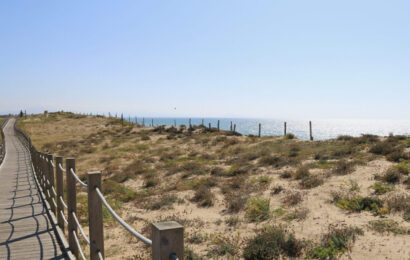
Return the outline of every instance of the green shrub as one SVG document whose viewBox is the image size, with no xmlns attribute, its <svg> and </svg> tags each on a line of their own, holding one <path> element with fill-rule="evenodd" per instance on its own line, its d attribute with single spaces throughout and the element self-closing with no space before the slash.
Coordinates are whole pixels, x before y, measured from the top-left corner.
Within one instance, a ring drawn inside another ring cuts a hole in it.
<svg viewBox="0 0 410 260">
<path fill-rule="evenodd" d="M 309 259 L 335 259 L 335 257 L 343 253 L 349 249 L 356 239 L 358 235 L 363 235 L 363 231 L 361 229 L 352 227 L 340 228 L 331 227 L 328 233 L 323 236 L 319 245 L 313 248 L 307 255 Z"/>
<path fill-rule="evenodd" d="M 355 164 L 354 162 L 350 162 L 345 160 L 338 160 L 332 172 L 335 174 L 340 175 L 345 175 L 350 173 L 354 171 Z"/>
<path fill-rule="evenodd" d="M 147 207 L 148 209 L 153 210 L 158 210 L 164 207 L 169 206 L 170 206 L 178 200 L 178 196 L 177 198 L 175 195 L 165 195 L 158 200 L 151 204 L 148 204 Z"/>
<path fill-rule="evenodd" d="M 393 144 L 388 142 L 382 142 L 376 144 L 369 149 L 369 152 L 380 155 L 386 155 L 391 153 L 395 151 L 395 148 Z"/>
<path fill-rule="evenodd" d="M 242 210 L 246 204 L 247 198 L 245 195 L 233 193 L 232 193 L 225 195 L 225 201 L 227 204 L 228 212 L 232 213 L 236 213 Z"/>
<path fill-rule="evenodd" d="M 369 224 L 370 228 L 380 233 L 389 232 L 393 233 L 394 234 L 410 234 L 410 229 L 405 228 L 400 226 L 396 221 L 388 219 L 380 219 L 382 220 L 378 220 L 370 221 Z"/>
<path fill-rule="evenodd" d="M 400 182 L 402 175 L 399 170 L 395 169 L 397 168 L 391 167 L 393 168 L 389 168 L 385 174 L 381 177 L 382 180 L 388 183 L 390 183 L 392 184 Z"/>
<path fill-rule="evenodd" d="M 282 161 L 282 159 L 278 156 L 273 156 L 267 155 L 269 156 L 264 156 L 260 158 L 258 162 L 259 162 L 260 165 L 270 166 L 279 167 L 281 165 Z"/>
<path fill-rule="evenodd" d="M 246 210 L 246 215 L 250 222 L 260 222 L 266 220 L 270 218 L 270 199 L 252 198 L 248 201 L 248 202 Z"/>
<path fill-rule="evenodd" d="M 381 195 L 393 190 L 394 190 L 394 186 L 393 185 L 381 182 L 377 182 L 371 186 L 370 186 L 373 190 L 374 188 L 374 193 L 378 195 Z"/>
<path fill-rule="evenodd" d="M 405 160 L 409 159 L 409 155 L 403 152 L 399 151 L 395 151 L 385 156 L 388 161 L 395 162 L 400 162 L 401 160 Z"/>
<path fill-rule="evenodd" d="M 295 135 L 291 133 L 289 133 L 285 135 L 285 139 L 295 139 Z"/>
<path fill-rule="evenodd" d="M 370 211 L 375 213 L 378 214 L 382 208 L 383 204 L 382 201 L 377 198 L 357 196 L 347 197 L 334 196 L 334 203 L 335 201 L 337 207 L 347 210 L 357 212 L 359 212 L 363 210 Z"/>
<path fill-rule="evenodd" d="M 304 246 L 302 242 L 296 239 L 295 236 L 287 231 L 282 227 L 270 226 L 266 226 L 254 237 L 246 241 L 245 247 L 243 251 L 243 256 L 245 260 L 264 260 L 281 259 L 284 257 L 297 257 L 301 255 Z"/>
<path fill-rule="evenodd" d="M 310 189 L 319 186 L 324 183 L 324 182 L 323 178 L 322 178 L 317 175 L 310 175 L 306 177 L 300 180 L 300 186 L 305 189 Z"/>
<path fill-rule="evenodd" d="M 195 202 L 197 202 L 200 207 L 208 207 L 213 205 L 214 203 L 215 196 L 214 195 L 208 187 L 204 185 L 201 185 L 195 192 L 195 194 L 192 200 Z"/>
<path fill-rule="evenodd" d="M 302 166 L 298 167 L 298 168 L 295 173 L 295 179 L 298 180 L 308 177 L 310 175 L 309 168 L 305 166 Z"/>
</svg>

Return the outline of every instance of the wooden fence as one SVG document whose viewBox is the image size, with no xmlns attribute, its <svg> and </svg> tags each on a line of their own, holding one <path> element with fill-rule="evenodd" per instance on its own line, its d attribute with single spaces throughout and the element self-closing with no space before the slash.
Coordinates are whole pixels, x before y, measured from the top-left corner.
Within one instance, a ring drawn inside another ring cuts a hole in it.
<svg viewBox="0 0 410 260">
<path fill-rule="evenodd" d="M 178 223 L 173 221 L 154 223 L 151 224 L 152 234 L 151 240 L 138 233 L 120 217 L 119 217 L 106 201 L 102 193 L 101 176 L 101 172 L 91 172 L 87 173 L 87 183 L 80 180 L 76 172 L 74 158 L 66 158 L 65 160 L 60 156 L 55 156 L 38 151 L 33 145 L 29 136 L 14 125 L 15 130 L 21 140 L 29 150 L 36 178 L 50 206 L 50 209 L 53 215 L 57 216 L 57 223 L 63 236 L 67 230 L 69 249 L 74 256 L 78 258 L 86 259 L 79 242 L 79 233 L 82 238 L 89 246 L 89 250 L 90 259 L 104 259 L 104 235 L 102 206 L 104 205 L 116 221 L 120 224 L 132 235 L 152 248 L 152 259 L 156 260 L 175 259 L 184 260 L 184 247 L 183 238 L 184 230 L 183 226 Z M 89 237 L 85 234 L 84 230 L 79 221 L 77 213 L 77 205 L 76 201 L 77 187 L 85 187 L 88 195 L 88 205 Z M 66 192 L 66 202 L 64 199 L 64 189 Z"/>
<path fill-rule="evenodd" d="M 4 159 L 6 151 L 6 146 L 4 133 L 3 129 L 6 124 L 8 120 L 8 119 L 9 118 L 5 119 L 2 123 L 0 127 L 1 128 L 0 131 L 1 131 L 2 143 L 0 145 L 0 165 Z"/>
</svg>

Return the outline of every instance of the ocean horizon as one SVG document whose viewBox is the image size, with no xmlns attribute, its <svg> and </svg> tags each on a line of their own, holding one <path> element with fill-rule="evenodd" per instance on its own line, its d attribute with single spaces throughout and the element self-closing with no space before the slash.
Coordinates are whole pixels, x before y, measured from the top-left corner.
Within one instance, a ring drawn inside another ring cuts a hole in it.
<svg viewBox="0 0 410 260">
<path fill-rule="evenodd" d="M 365 134 L 371 134 L 381 136 L 388 136 L 389 134 L 400 135 L 410 135 L 410 120 L 387 120 L 365 119 L 319 119 L 317 120 L 312 120 L 312 131 L 314 140 L 323 140 L 336 138 L 341 135 L 348 135 L 356 137 Z M 151 126 L 153 121 L 154 126 L 159 125 L 173 126 L 174 124 L 178 125 L 184 125 L 188 126 L 191 119 L 191 125 L 199 125 L 203 124 L 208 127 L 210 122 L 212 127 L 216 127 L 219 119 L 220 121 L 220 129 L 225 130 L 230 130 L 231 124 L 236 126 L 236 131 L 245 135 L 258 135 L 259 122 L 261 125 L 261 136 L 282 136 L 284 133 L 284 120 L 274 119 L 238 118 L 224 118 L 174 117 L 144 117 L 132 118 L 124 117 L 125 120 L 142 124 L 143 119 L 146 126 Z M 309 120 L 287 120 L 287 133 L 293 133 L 298 139 L 305 140 L 309 140 Z"/>
</svg>

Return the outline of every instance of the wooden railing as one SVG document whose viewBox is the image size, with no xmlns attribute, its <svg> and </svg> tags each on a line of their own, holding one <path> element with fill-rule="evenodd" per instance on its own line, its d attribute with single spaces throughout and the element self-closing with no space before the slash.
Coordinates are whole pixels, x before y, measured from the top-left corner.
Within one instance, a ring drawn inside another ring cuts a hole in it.
<svg viewBox="0 0 410 260">
<path fill-rule="evenodd" d="M 8 120 L 8 118 L 4 120 L 1 125 L 0 128 L 1 133 L 2 141 L 0 149 L 0 165 L 3 161 L 5 156 L 6 150 L 6 146 L 4 132 L 4 127 L 6 124 Z"/>
<path fill-rule="evenodd" d="M 79 234 L 89 246 L 89 251 L 90 259 L 104 259 L 104 235 L 102 205 L 104 205 L 116 221 L 120 224 L 132 235 L 147 245 L 152 247 L 152 259 L 156 260 L 175 259 L 184 260 L 183 226 L 174 221 L 151 223 L 152 235 L 152 240 L 145 237 L 136 231 L 121 218 L 111 207 L 103 196 L 101 184 L 101 172 L 91 172 L 87 173 L 87 183 L 81 181 L 76 172 L 74 158 L 65 158 L 65 168 L 63 165 L 64 157 L 43 153 L 37 150 L 32 143 L 30 137 L 23 131 L 17 128 L 15 123 L 14 127 L 17 134 L 30 152 L 32 163 L 37 181 L 43 192 L 50 207 L 50 211 L 57 217 L 57 223 L 59 227 L 63 232 L 67 229 L 69 249 L 74 256 L 78 258 L 86 259 L 79 242 Z M 86 188 L 88 196 L 88 205 L 89 237 L 87 237 L 78 219 L 76 203 L 77 186 Z M 64 187 L 66 191 L 66 203 L 64 200 Z M 66 180 L 64 184 L 64 174 Z"/>
</svg>

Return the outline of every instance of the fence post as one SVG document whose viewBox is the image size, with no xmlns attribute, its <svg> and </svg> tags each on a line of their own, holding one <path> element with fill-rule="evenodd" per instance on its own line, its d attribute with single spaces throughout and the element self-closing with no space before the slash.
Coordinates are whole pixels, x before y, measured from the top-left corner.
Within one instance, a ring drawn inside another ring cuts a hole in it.
<svg viewBox="0 0 410 260">
<path fill-rule="evenodd" d="M 50 206 L 52 211 L 56 216 L 56 209 L 55 205 L 53 201 L 54 194 L 52 189 L 55 185 L 54 170 L 52 164 L 53 159 L 53 155 L 52 154 L 48 154 L 47 157 L 49 161 L 48 164 L 48 176 L 49 184 L 50 202 Z"/>
<path fill-rule="evenodd" d="M 217 123 L 217 130 L 219 133 L 220 129 L 220 120 L 218 120 Z"/>
<path fill-rule="evenodd" d="M 259 123 L 259 126 L 258 137 L 261 137 L 261 123 Z"/>
<path fill-rule="evenodd" d="M 230 131 L 234 130 L 233 129 L 232 121 L 230 121 Z"/>
<path fill-rule="evenodd" d="M 152 118 L 151 127 L 154 127 L 154 120 Z"/>
<path fill-rule="evenodd" d="M 90 172 L 87 174 L 88 188 L 88 203 L 89 223 L 90 245 L 90 260 L 99 259 L 98 252 L 102 252 L 101 253 L 104 258 L 104 243 L 103 226 L 102 203 L 95 189 L 98 188 L 101 190 L 101 172 Z"/>
<path fill-rule="evenodd" d="M 74 238 L 73 231 L 77 234 L 77 227 L 73 216 L 72 215 L 73 211 L 75 214 L 77 213 L 76 208 L 76 181 L 72 175 L 69 169 L 73 169 L 75 173 L 75 158 L 66 158 L 66 177 L 67 187 L 66 185 L 67 191 L 67 204 L 68 210 L 67 208 L 68 220 L 68 227 L 69 247 L 72 253 L 78 258 L 79 252 Z"/>
<path fill-rule="evenodd" d="M 236 124 L 234 124 L 233 132 L 235 133 L 236 131 Z"/>
<path fill-rule="evenodd" d="M 211 123 L 209 123 L 209 130 L 211 130 Z"/>
<path fill-rule="evenodd" d="M 184 259 L 184 243 L 183 236 L 184 230 L 183 226 L 178 223 L 174 221 L 166 221 L 168 222 L 152 223 L 152 260 L 164 260 L 173 259 L 170 255 L 174 255 L 177 259 L 182 260 Z"/>
<path fill-rule="evenodd" d="M 189 128 L 191 129 L 192 128 L 191 119 L 190 117 L 189 119 Z"/>
<path fill-rule="evenodd" d="M 55 157 L 56 175 L 56 187 L 57 199 L 56 197 L 57 203 L 57 214 L 58 224 L 64 234 L 64 231 L 65 227 L 63 218 L 60 214 L 64 214 L 64 207 L 61 201 L 64 197 L 63 195 L 64 193 L 64 186 L 63 175 L 61 170 L 59 166 L 60 164 L 62 165 L 63 158 L 61 156 L 57 156 Z"/>
<path fill-rule="evenodd" d="M 312 123 L 313 122 L 309 121 L 310 136 L 310 140 L 313 141 L 312 128 Z"/>
<path fill-rule="evenodd" d="M 287 124 L 288 123 L 284 122 L 284 136 L 288 135 L 287 134 Z"/>
</svg>

